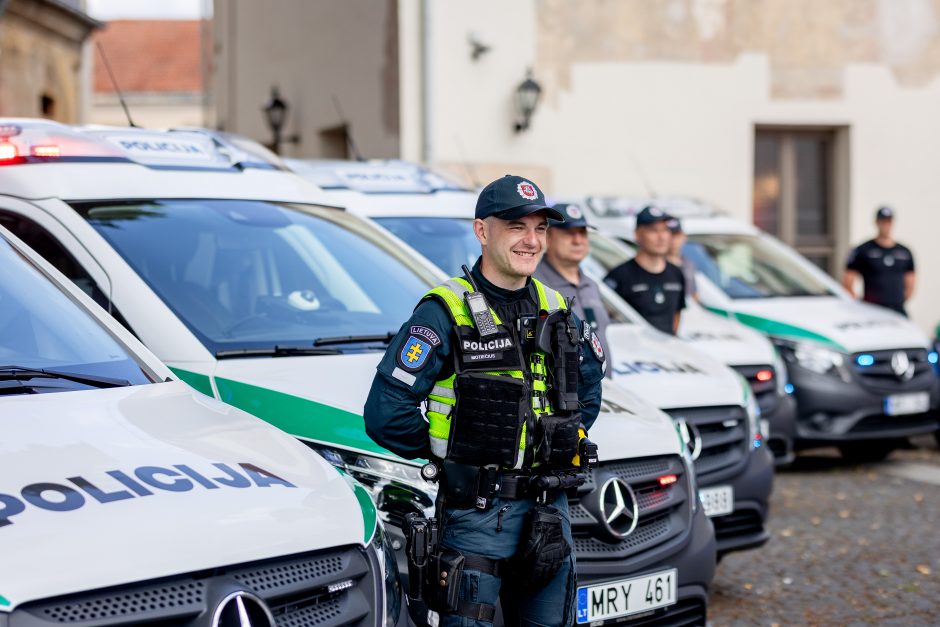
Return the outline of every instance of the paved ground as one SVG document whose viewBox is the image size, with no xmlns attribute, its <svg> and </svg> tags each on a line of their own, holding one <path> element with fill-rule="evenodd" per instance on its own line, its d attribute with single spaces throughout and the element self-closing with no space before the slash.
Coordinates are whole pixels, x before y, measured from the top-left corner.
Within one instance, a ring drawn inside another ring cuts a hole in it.
<svg viewBox="0 0 940 627">
<path fill-rule="evenodd" d="M 933 625 L 940 624 L 940 452 L 931 437 L 916 440 L 917 449 L 895 451 L 884 464 L 856 465 L 843 462 L 834 450 L 822 449 L 801 453 L 792 468 L 777 473 L 769 526 L 772 536 L 766 547 L 753 552 L 729 555 L 720 563 L 714 583 L 709 611 L 710 625 Z"/>
</svg>

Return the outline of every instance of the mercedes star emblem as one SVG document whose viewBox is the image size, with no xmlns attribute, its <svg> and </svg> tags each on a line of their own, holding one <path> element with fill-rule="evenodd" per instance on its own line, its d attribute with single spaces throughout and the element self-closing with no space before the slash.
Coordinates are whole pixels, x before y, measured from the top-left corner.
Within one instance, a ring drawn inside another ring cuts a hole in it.
<svg viewBox="0 0 940 627">
<path fill-rule="evenodd" d="M 697 426 L 688 422 L 682 418 L 677 419 L 677 425 L 681 439 L 685 444 L 693 461 L 697 460 L 700 456 L 702 452 L 702 448 L 703 444 L 701 434 Z"/>
<path fill-rule="evenodd" d="M 212 622 L 212 627 L 275 627 L 275 620 L 270 610 L 263 600 L 251 593 L 244 591 L 239 591 L 226 596 L 217 607 Z"/>
<path fill-rule="evenodd" d="M 637 499 L 633 490 L 630 485 L 616 477 L 607 480 L 601 488 L 601 495 L 600 504 L 603 517 L 601 522 L 612 537 L 622 540 L 631 534 L 637 526 L 639 515 Z"/>
<path fill-rule="evenodd" d="M 914 367 L 905 351 L 897 351 L 892 355 L 891 362 L 891 368 L 895 375 L 900 379 L 906 381 L 911 379 L 914 374 Z"/>
</svg>

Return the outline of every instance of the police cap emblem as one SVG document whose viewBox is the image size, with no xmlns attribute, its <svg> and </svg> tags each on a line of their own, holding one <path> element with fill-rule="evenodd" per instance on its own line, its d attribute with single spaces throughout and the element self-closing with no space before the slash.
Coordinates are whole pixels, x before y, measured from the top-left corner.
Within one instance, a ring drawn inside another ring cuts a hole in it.
<svg viewBox="0 0 940 627">
<path fill-rule="evenodd" d="M 530 182 L 524 180 L 517 184 L 517 191 L 520 196 L 526 200 L 532 201 L 538 199 L 538 192 L 534 185 Z"/>
</svg>

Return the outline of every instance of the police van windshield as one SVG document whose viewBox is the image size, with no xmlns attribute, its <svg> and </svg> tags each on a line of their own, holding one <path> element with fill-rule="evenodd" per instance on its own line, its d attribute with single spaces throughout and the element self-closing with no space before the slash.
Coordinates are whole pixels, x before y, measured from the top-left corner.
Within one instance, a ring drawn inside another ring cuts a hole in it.
<svg viewBox="0 0 940 627">
<path fill-rule="evenodd" d="M 373 219 L 408 244 L 450 276 L 458 276 L 463 274 L 461 264 L 472 266 L 480 255 L 480 245 L 473 231 L 473 220 L 464 218 L 391 217 L 378 217 Z M 626 303 L 610 303 L 611 292 L 601 287 L 603 295 L 612 323 L 628 324 L 635 321 L 624 308 L 630 309 Z M 595 270 L 595 262 L 589 257 L 583 261 L 583 268 L 589 277 L 599 281 L 607 274 Z"/>
<path fill-rule="evenodd" d="M 282 349 L 312 348 L 319 339 L 330 346 L 321 352 L 383 349 L 379 340 L 364 342 L 365 337 L 380 338 L 396 331 L 434 280 L 405 265 L 373 228 L 345 212 L 315 206 L 243 200 L 152 200 L 136 202 L 78 203 L 74 205 L 210 351 L 220 356 L 241 350 L 276 351 L 270 354 L 286 354 Z M 336 341 L 343 337 L 358 338 L 347 342 Z"/>
<path fill-rule="evenodd" d="M 461 265 L 472 267 L 480 255 L 480 245 L 473 231 L 472 220 L 461 218 L 396 217 L 381 217 L 373 219 L 416 250 L 450 276 L 462 275 Z"/>
<path fill-rule="evenodd" d="M 87 312 L 68 295 L 46 277 L 38 267 L 21 254 L 0 233 L 0 396 L 21 393 L 45 393 L 113 386 L 96 384 L 96 379 L 112 380 L 124 384 L 146 384 L 151 382 L 131 354 Z M 65 376 L 48 376 L 37 369 L 48 370 Z"/>
<path fill-rule="evenodd" d="M 820 276 L 821 272 L 786 246 L 769 237 L 744 234 L 690 234 L 690 238 L 683 250 L 684 255 L 692 261 L 698 270 L 733 299 L 753 299 L 775 297 L 820 296 L 834 295 Z"/>
</svg>

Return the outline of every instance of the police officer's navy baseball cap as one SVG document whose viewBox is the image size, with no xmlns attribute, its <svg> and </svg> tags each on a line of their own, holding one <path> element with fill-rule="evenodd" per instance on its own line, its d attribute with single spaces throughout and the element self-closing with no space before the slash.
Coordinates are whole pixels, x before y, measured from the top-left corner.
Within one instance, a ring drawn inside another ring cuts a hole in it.
<svg viewBox="0 0 940 627">
<path fill-rule="evenodd" d="M 492 217 L 508 220 L 517 219 L 539 211 L 545 211 L 548 218 L 552 220 L 564 221 L 565 217 L 559 212 L 547 205 L 544 193 L 534 183 L 521 177 L 508 174 L 488 184 L 481 192 L 476 203 L 475 217 L 481 219 Z"/>
<path fill-rule="evenodd" d="M 671 217 L 667 222 L 667 226 L 672 233 L 677 233 L 682 232 L 682 228 L 681 221 L 675 217 Z"/>
<path fill-rule="evenodd" d="M 657 207 L 650 205 L 642 209 L 636 216 L 636 226 L 641 227 L 648 226 L 660 222 L 668 222 L 673 218 Z"/>
<path fill-rule="evenodd" d="M 552 228 L 566 229 L 577 228 L 588 228 L 588 223 L 583 209 L 578 204 L 559 203 L 554 205 L 553 209 L 564 216 L 564 221 L 558 221 L 553 219 L 549 221 Z"/>
<path fill-rule="evenodd" d="M 877 210 L 876 215 L 876 220 L 892 220 L 894 216 L 894 212 L 892 208 L 888 206 L 882 206 Z"/>
</svg>

